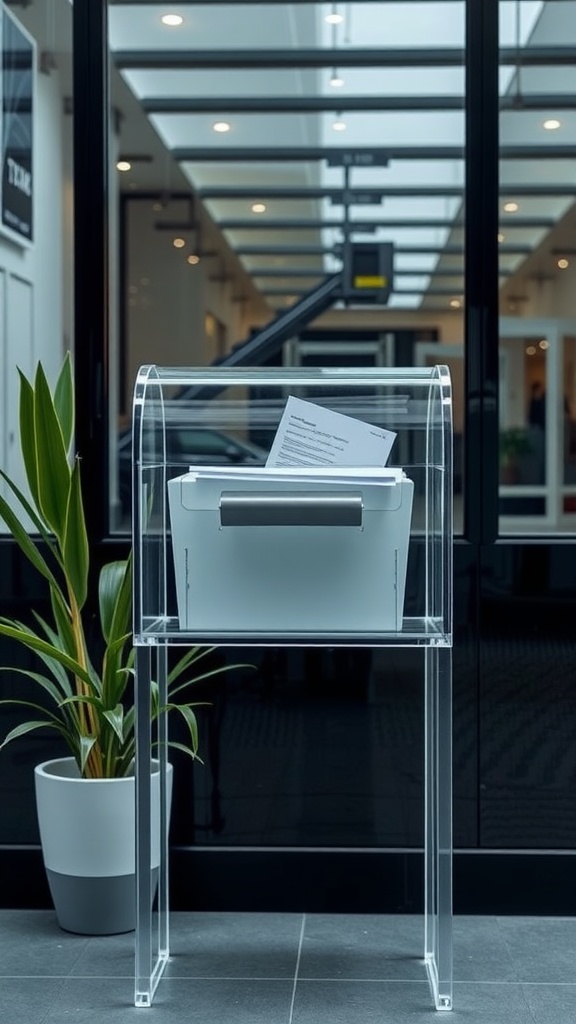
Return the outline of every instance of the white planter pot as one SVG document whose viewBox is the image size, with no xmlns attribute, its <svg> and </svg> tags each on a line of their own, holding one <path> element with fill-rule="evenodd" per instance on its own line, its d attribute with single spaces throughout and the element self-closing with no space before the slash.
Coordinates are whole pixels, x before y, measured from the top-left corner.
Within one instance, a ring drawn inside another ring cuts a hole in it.
<svg viewBox="0 0 576 1024">
<path fill-rule="evenodd" d="M 81 779 L 73 757 L 44 762 L 35 768 L 36 801 L 43 856 L 51 893 L 60 926 L 66 930 L 84 934 L 112 934 L 135 929 L 135 777 L 97 780 Z M 160 860 L 160 777 L 157 769 L 152 775 L 152 846 L 151 869 L 156 879 Z M 172 766 L 168 765 L 168 809 L 170 805 L 172 785 Z"/>
</svg>

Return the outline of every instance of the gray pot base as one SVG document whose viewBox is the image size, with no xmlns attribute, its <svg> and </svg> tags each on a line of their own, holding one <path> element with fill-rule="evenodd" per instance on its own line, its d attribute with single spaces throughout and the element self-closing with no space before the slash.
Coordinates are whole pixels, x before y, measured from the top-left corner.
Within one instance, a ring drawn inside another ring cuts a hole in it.
<svg viewBox="0 0 576 1024">
<path fill-rule="evenodd" d="M 47 869 L 47 876 L 59 924 L 62 929 L 76 934 L 105 935 L 117 934 L 134 930 L 136 922 L 136 898 L 135 875 L 128 875 L 105 877 L 83 877 L 64 875 Z M 158 869 L 153 869 L 152 874 L 152 891 L 155 892 L 158 878 Z"/>
</svg>

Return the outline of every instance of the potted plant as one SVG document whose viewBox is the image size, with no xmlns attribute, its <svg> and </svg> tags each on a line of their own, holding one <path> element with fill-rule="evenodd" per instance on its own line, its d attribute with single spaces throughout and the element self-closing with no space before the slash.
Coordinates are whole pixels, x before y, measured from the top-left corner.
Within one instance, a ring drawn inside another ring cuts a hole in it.
<svg viewBox="0 0 576 1024">
<path fill-rule="evenodd" d="M 531 454 L 533 450 L 532 445 L 525 428 L 519 427 L 510 427 L 500 432 L 499 441 L 499 447 L 501 478 L 502 484 L 514 484 L 518 482 L 520 466 L 520 461 L 523 456 Z"/>
<path fill-rule="evenodd" d="M 53 729 L 63 740 L 70 756 L 36 766 L 35 775 L 38 814 L 44 861 L 59 922 L 64 929 L 97 935 L 133 929 L 135 916 L 134 860 L 135 856 L 134 790 L 135 716 L 132 693 L 134 653 L 131 636 L 131 558 L 111 562 L 102 568 L 98 581 L 99 635 L 96 651 L 89 646 L 87 605 L 90 556 L 80 477 L 81 461 L 71 455 L 74 435 L 74 397 L 71 363 L 67 354 L 53 392 L 39 363 L 33 382 L 20 372 L 20 444 L 30 496 L 26 496 L 5 472 L 0 473 L 9 490 L 9 501 L 0 496 L 0 516 L 27 559 L 48 585 L 51 613 L 49 619 L 34 612 L 34 624 L 0 617 L 0 633 L 38 656 L 38 668 L 10 667 L 23 681 L 27 692 L 0 701 L 1 706 L 19 705 L 28 717 L 9 731 L 0 748 L 38 729 Z M 168 676 L 168 704 L 162 709 L 153 683 L 152 719 L 164 711 L 180 716 L 184 723 L 185 741 L 175 745 L 195 759 L 198 755 L 198 733 L 195 706 L 187 691 L 191 684 L 224 670 L 210 667 L 210 647 L 189 649 Z M 155 772 L 153 804 L 159 805 L 159 772 Z M 153 839 L 153 872 L 159 861 L 159 840 Z"/>
</svg>

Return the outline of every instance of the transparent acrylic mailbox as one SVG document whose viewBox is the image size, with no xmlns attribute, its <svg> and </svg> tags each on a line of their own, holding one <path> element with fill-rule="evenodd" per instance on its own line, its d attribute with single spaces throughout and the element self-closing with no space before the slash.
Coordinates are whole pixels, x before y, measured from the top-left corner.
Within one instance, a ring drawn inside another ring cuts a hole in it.
<svg viewBox="0 0 576 1024">
<path fill-rule="evenodd" d="M 436 1008 L 452 1008 L 451 645 L 452 641 L 452 399 L 448 368 L 234 369 L 142 367 L 137 375 L 133 412 L 133 475 L 134 623 L 137 699 L 137 891 L 136 1005 L 149 1007 L 169 953 L 168 931 L 166 798 L 161 801 L 162 855 L 156 909 L 152 914 L 150 775 L 153 738 L 151 734 L 151 680 L 158 682 L 160 705 L 164 703 L 169 645 L 280 645 L 421 647 L 425 698 L 425 958 Z M 314 415 L 306 419 L 308 435 L 301 437 L 287 462 L 267 463 L 290 399 L 307 402 L 322 422 L 325 412 L 346 417 L 336 435 L 316 428 Z M 166 720 L 161 715 L 156 737 L 166 793 Z M 379 435 L 394 436 L 390 455 L 379 463 L 370 445 Z M 356 424 L 359 436 L 347 447 L 347 425 Z"/>
</svg>

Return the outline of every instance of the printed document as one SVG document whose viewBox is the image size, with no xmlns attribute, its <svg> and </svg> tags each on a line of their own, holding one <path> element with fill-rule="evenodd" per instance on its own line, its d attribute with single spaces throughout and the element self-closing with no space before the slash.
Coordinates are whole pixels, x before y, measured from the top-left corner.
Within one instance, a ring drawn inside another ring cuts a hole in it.
<svg viewBox="0 0 576 1024">
<path fill-rule="evenodd" d="M 370 424 L 290 395 L 287 403 L 266 463 L 266 467 L 315 467 L 319 469 L 335 466 L 346 467 L 385 467 L 397 433 Z"/>
</svg>

